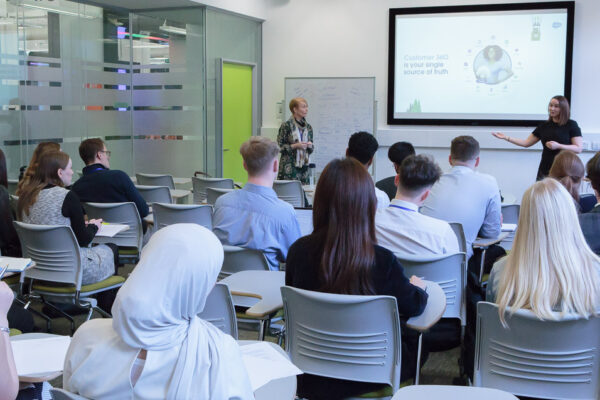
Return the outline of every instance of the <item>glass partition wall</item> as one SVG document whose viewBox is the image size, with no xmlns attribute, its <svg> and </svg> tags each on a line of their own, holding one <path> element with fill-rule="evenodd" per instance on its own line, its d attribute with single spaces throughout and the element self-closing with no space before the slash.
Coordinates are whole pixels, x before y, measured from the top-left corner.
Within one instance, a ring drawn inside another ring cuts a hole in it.
<svg viewBox="0 0 600 400">
<path fill-rule="evenodd" d="M 216 139 L 214 102 L 215 96 L 214 73 L 216 57 L 228 57 L 261 64 L 260 22 L 199 7 L 192 7 L 131 12 L 62 0 L 0 0 L 0 148 L 6 153 L 9 178 L 17 178 L 20 166 L 27 164 L 36 145 L 41 141 L 56 141 L 72 157 L 75 170 L 82 170 L 83 164 L 78 154 L 79 143 L 85 138 L 102 137 L 111 153 L 111 167 L 123 170 L 132 175 L 136 172 L 167 173 L 182 177 L 191 177 L 196 170 L 218 177 L 220 170 L 218 153 L 220 140 Z M 256 89 L 260 94 L 260 83 Z"/>
</svg>

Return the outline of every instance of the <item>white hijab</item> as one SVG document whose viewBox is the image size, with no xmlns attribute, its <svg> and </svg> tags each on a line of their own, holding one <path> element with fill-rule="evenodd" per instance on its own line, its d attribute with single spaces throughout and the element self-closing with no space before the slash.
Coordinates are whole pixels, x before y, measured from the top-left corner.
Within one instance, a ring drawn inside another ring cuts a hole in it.
<svg viewBox="0 0 600 400">
<path fill-rule="evenodd" d="M 113 320 L 112 327 L 117 336 L 130 348 L 147 350 L 149 354 L 154 351 L 177 349 L 179 355 L 174 365 L 165 365 L 167 399 L 253 399 L 253 393 L 235 341 L 207 322 L 198 318 L 197 314 L 203 310 L 207 297 L 214 285 L 223 261 L 223 247 L 214 234 L 205 228 L 194 224 L 177 224 L 163 228 L 154 234 L 142 253 L 141 260 L 119 291 L 112 309 Z M 111 361 L 111 353 L 117 353 L 116 346 L 107 340 L 97 344 L 96 352 L 105 351 L 103 368 L 107 368 Z M 88 375 L 102 359 L 90 364 L 90 356 L 80 358 L 86 359 Z M 77 351 L 70 350 L 72 360 L 78 359 Z M 79 381 L 75 387 L 88 386 Z M 69 366 L 69 369 L 77 370 L 77 366 Z"/>
</svg>

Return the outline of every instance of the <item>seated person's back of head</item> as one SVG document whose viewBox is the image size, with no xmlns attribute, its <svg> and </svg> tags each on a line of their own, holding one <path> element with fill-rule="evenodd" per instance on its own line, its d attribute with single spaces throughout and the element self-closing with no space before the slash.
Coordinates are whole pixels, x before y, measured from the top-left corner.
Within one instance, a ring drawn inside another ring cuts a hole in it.
<svg viewBox="0 0 600 400">
<path fill-rule="evenodd" d="M 236 341 L 210 323 L 197 317 L 204 308 L 208 295 L 214 286 L 223 261 L 223 249 L 217 238 L 207 229 L 195 224 L 176 224 L 165 227 L 153 235 L 145 248 L 140 261 L 118 293 L 112 311 L 113 319 L 95 319 L 84 323 L 75 333 L 66 356 L 63 377 L 63 388 L 88 398 L 238 399 L 254 399 L 252 390 Z"/>
<path fill-rule="evenodd" d="M 400 167 L 404 159 L 409 156 L 416 154 L 414 148 L 410 142 L 396 142 L 388 149 L 388 158 L 392 163 L 395 171 L 395 175 L 387 178 L 382 179 L 376 183 L 376 187 L 386 193 L 390 199 L 390 200 L 394 198 L 396 194 L 395 176 L 400 173 Z"/>
<path fill-rule="evenodd" d="M 495 263 L 488 282 L 487 301 L 494 301 L 499 304 L 501 319 L 504 319 L 504 311 L 509 307 L 516 309 L 530 309 L 541 319 L 555 319 L 554 312 L 574 313 L 586 317 L 594 313 L 600 303 L 600 258 L 594 254 L 586 243 L 578 223 L 576 212 L 571 197 L 564 187 L 554 179 L 547 178 L 537 182 L 526 191 L 522 199 L 518 227 L 510 254 Z"/>
<path fill-rule="evenodd" d="M 423 204 L 421 210 L 423 214 L 450 222 L 462 223 L 467 244 L 467 254 L 470 259 L 473 251 L 471 245 L 477 236 L 490 238 L 499 236 L 501 229 L 501 203 L 499 190 L 496 181 L 492 176 L 475 172 L 475 168 L 479 165 L 479 143 L 472 136 L 460 136 L 453 139 L 449 159 L 452 169 L 443 175 L 440 179 L 432 188 L 430 194 Z"/>
<path fill-rule="evenodd" d="M 357 160 L 366 168 L 370 167 L 379 146 L 377 141 L 373 135 L 367 132 L 359 131 L 350 136 L 346 153 L 346 157 L 351 157 Z M 387 207 L 389 203 L 389 197 L 385 192 L 375 187 L 375 193 L 377 201 L 377 208 Z"/>
<path fill-rule="evenodd" d="M 127 174 L 122 171 L 110 169 L 110 152 L 103 141 L 98 138 L 92 138 L 83 141 L 79 147 L 79 154 L 86 166 L 82 169 L 83 176 L 73 184 L 72 190 L 79 196 L 82 202 L 116 203 L 119 202 L 134 202 L 142 219 L 149 214 L 149 209 L 146 203 Z"/>
<path fill-rule="evenodd" d="M 592 210 L 584 214 L 579 214 L 579 219 L 583 234 L 587 242 L 591 248 L 596 254 L 600 255 L 600 171 L 600 152 L 598 152 L 589 160 L 586 166 L 586 175 L 590 182 L 593 189 L 597 204 Z"/>
<path fill-rule="evenodd" d="M 581 181 L 585 174 L 585 168 L 583 163 L 578 156 L 574 152 L 566 150 L 562 150 L 555 158 L 550 169 L 549 176 L 559 181 L 567 190 L 572 197 L 577 208 L 579 208 L 579 192 Z"/>
<path fill-rule="evenodd" d="M 377 240 L 380 245 L 396 253 L 424 255 L 429 254 L 435 254 L 454 253 L 459 251 L 458 242 L 456 236 L 448 223 L 419 213 L 418 209 L 429 195 L 431 187 L 438 181 L 442 173 L 441 169 L 430 157 L 423 155 L 405 157 L 396 177 L 397 192 L 389 207 L 378 210 L 376 217 Z"/>
<path fill-rule="evenodd" d="M 263 251 L 269 263 L 271 269 L 275 270 L 279 269 L 279 262 L 285 262 L 288 250 L 292 243 L 301 235 L 299 225 L 293 207 L 289 204 L 279 199 L 272 187 L 278 172 L 278 162 L 279 148 L 276 143 L 266 137 L 254 136 L 240 146 L 240 152 L 243 159 L 244 167 L 248 173 L 248 182 L 242 190 L 236 190 L 219 197 L 214 207 L 213 220 L 213 230 L 219 239 L 225 244 L 255 249 Z"/>
<path fill-rule="evenodd" d="M 19 196 L 20 191 L 23 185 L 26 185 L 31 178 L 34 174 L 38 166 L 41 157 L 43 153 L 50 151 L 60 151 L 60 144 L 53 142 L 40 142 L 36 147 L 32 155 L 32 157 L 28 165 L 24 171 L 22 167 L 22 173 L 19 177 L 19 183 L 17 188 L 16 195 Z"/>
<path fill-rule="evenodd" d="M 390 251 L 376 244 L 374 221 L 376 202 L 372 181 L 364 166 L 352 158 L 331 161 L 323 171 L 316 187 L 313 211 L 314 232 L 298 240 L 291 246 L 286 263 L 286 285 L 304 289 L 332 293 L 365 295 L 374 294 L 395 296 L 400 314 L 405 318 L 422 313 L 428 296 L 421 288 L 423 284 L 418 278 L 412 277 L 410 281 L 404 276 L 403 269 Z M 305 374 L 298 377 L 298 396 L 311 398 L 344 398 L 377 389 L 379 385 L 326 378 Z M 403 330 L 402 369 L 403 380 L 414 374 L 415 347 L 409 332 Z"/>
</svg>

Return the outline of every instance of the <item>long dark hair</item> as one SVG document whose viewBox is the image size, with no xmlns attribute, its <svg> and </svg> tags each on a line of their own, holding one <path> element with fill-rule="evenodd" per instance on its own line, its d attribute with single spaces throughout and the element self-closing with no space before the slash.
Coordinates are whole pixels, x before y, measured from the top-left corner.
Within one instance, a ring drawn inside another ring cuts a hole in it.
<svg viewBox="0 0 600 400">
<path fill-rule="evenodd" d="M 17 206 L 17 215 L 19 219 L 23 219 L 23 215 L 28 215 L 31 207 L 36 201 L 41 190 L 49 184 L 63 187 L 64 185 L 58 174 L 58 169 L 65 169 L 69 163 L 70 157 L 65 153 L 61 151 L 50 151 L 43 153 L 38 163 L 33 175 L 21 189 Z"/>
<path fill-rule="evenodd" d="M 53 142 L 40 142 L 35 149 L 33 153 L 29 164 L 22 178 L 18 184 L 16 195 L 21 197 L 21 191 L 23 187 L 29 184 L 29 180 L 33 177 L 34 174 L 37 169 L 41 156 L 46 152 L 51 151 L 60 151 L 60 144 Z"/>
<path fill-rule="evenodd" d="M 8 188 L 7 173 L 6 158 L 4 153 L 0 148 L 0 185 L 5 186 L 3 187 Z"/>
<path fill-rule="evenodd" d="M 323 251 L 319 268 L 320 291 L 345 294 L 374 294 L 369 272 L 375 262 L 375 251 L 374 246 L 376 242 L 374 220 L 376 208 L 376 199 L 373 181 L 364 167 L 359 161 L 349 157 L 344 159 L 337 159 L 330 162 L 323 171 L 316 187 L 313 211 L 313 224 L 315 233 L 324 235 Z"/>
<path fill-rule="evenodd" d="M 560 110 L 559 120 L 558 125 L 562 126 L 566 125 L 570 118 L 570 107 L 569 102 L 567 98 L 561 95 L 559 95 L 552 97 L 552 99 L 556 99 L 558 101 Z M 552 117 L 549 117 L 549 120 L 552 121 Z"/>
</svg>

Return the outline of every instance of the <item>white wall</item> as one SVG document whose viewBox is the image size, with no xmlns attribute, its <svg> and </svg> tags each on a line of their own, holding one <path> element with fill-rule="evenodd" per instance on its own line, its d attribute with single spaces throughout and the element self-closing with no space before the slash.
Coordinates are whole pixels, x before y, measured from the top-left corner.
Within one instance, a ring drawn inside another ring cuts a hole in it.
<svg viewBox="0 0 600 400">
<path fill-rule="evenodd" d="M 540 145 L 527 150 L 514 147 L 490 137 L 491 128 L 412 126 L 386 126 L 388 42 L 388 8 L 491 3 L 526 2 L 532 0 L 489 0 L 485 1 L 429 0 L 291 0 L 264 0 L 265 21 L 263 27 L 263 135 L 275 137 L 280 123 L 275 105 L 284 98 L 284 78 L 296 76 L 375 76 L 378 105 L 378 139 L 381 145 L 376 162 L 376 179 L 391 175 L 393 171 L 387 159 L 387 146 L 399 140 L 411 141 L 420 152 L 433 154 L 443 168 L 447 168 L 447 157 L 450 140 L 460 134 L 471 134 L 479 140 L 482 147 L 481 170 L 495 175 L 503 192 L 511 193 L 520 198 L 523 192 L 535 179 L 541 151 Z M 600 142 L 600 119 L 596 117 L 599 105 L 600 79 L 597 72 L 600 61 L 599 41 L 600 35 L 600 0 L 576 0 L 575 15 L 572 109 L 572 117 L 581 125 L 586 141 Z M 526 137 L 531 128 L 503 128 L 512 136 Z M 591 153 L 583 153 L 584 162 L 591 157 Z"/>
</svg>

